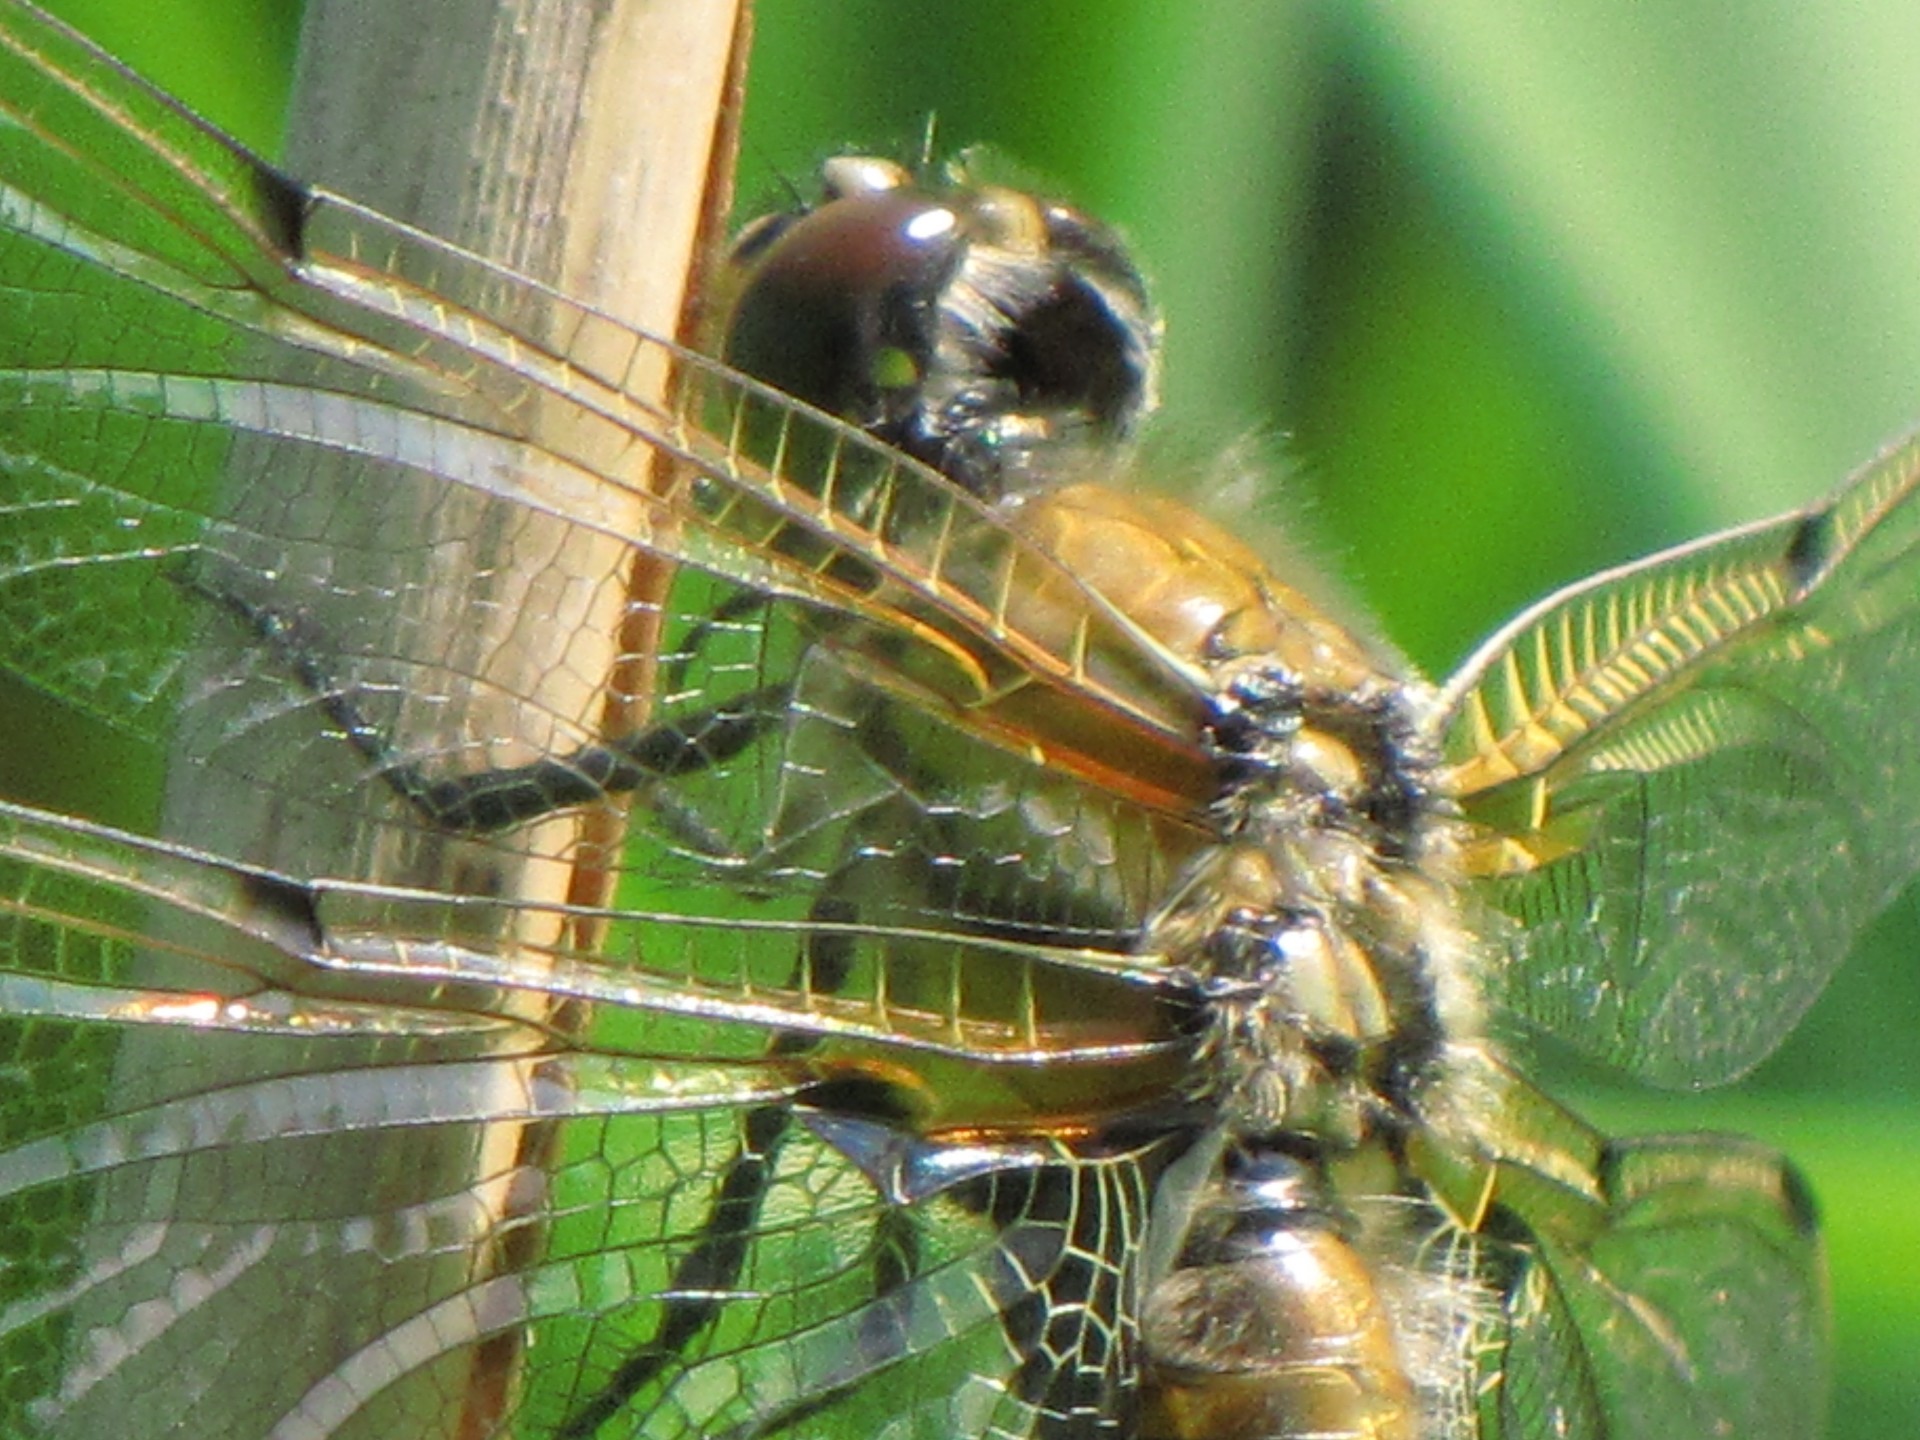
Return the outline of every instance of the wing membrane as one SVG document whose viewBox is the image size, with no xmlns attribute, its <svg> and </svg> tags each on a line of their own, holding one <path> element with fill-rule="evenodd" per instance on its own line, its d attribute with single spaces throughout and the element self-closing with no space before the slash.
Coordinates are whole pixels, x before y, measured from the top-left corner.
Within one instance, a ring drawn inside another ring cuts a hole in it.
<svg viewBox="0 0 1920 1440">
<path fill-rule="evenodd" d="M 115 1025 L 182 1025 L 259 1033 L 502 1033 L 518 1028 L 545 1044 L 519 1000 L 535 994 L 586 1008 L 568 1039 L 604 1054 L 661 1060 L 676 1051 L 663 1024 L 628 1033 L 592 1018 L 596 1008 L 683 1018 L 704 1033 L 687 1053 L 761 1055 L 769 1031 L 813 1036 L 820 1044 L 809 1063 L 822 1073 L 860 1048 L 977 1064 L 1097 1066 L 1111 1089 L 1130 1060 L 1152 1060 L 1174 1046 L 1046 1023 L 1032 998 L 1050 969 L 1067 968 L 1089 1014 L 1099 987 L 1149 985 L 1152 975 L 1109 964 L 1105 974 L 1044 946 L 885 930 L 873 925 L 702 920 L 684 913 L 596 912 L 524 903 L 514 908 L 545 919 L 536 929 L 564 931 L 564 921 L 615 919 L 621 928 L 595 954 L 550 944 L 538 966 L 463 944 L 462 910 L 490 912 L 501 904 L 325 879 L 298 881 L 71 818 L 0 802 L 0 856 L 11 868 L 0 906 L 50 935 L 82 937 L 101 957 L 144 956 L 143 989 L 107 964 L 68 963 L 59 953 L 20 947 L 0 969 L 6 1014 L 56 1016 Z M 879 975 L 853 967 L 828 991 L 791 958 L 807 940 L 831 934 L 851 952 L 867 946 L 924 947 L 926 964 L 937 950 L 948 972 L 944 1010 L 921 1008 L 881 992 Z M 1029 996 L 1025 1009 L 991 1023 L 970 1014 L 964 997 L 979 996 L 987 977 Z M 745 931 L 761 943 L 730 946 L 718 942 Z M 719 1038 L 731 1026 L 744 1032 L 736 1045 Z"/>
<path fill-rule="evenodd" d="M 1745 1142 L 1713 1136 L 1641 1137 L 1609 1145 L 1602 1173 L 1607 1209 L 1597 1231 L 1575 1238 L 1543 1224 L 1512 1297 L 1498 1368 L 1504 1377 L 1483 1406 L 1488 1436 L 1517 1436 L 1556 1432 L 1601 1437 L 1630 1435 L 1796 1437 L 1818 1433 L 1826 1414 L 1826 1337 L 1820 1249 L 1800 1181 L 1775 1154 Z"/>
<path fill-rule="evenodd" d="M 1461 1051 L 1455 1057 L 1488 1103 L 1444 1156 L 1417 1144 L 1416 1163 L 1465 1234 L 1480 1284 L 1491 1286 L 1476 1358 L 1482 1377 L 1475 1434 L 1491 1440 L 1554 1434 L 1600 1440 L 1642 1435 L 1798 1437 L 1818 1433 L 1825 1416 L 1826 1329 L 1823 1262 L 1812 1203 L 1800 1175 L 1779 1155 L 1751 1142 L 1714 1135 L 1649 1136 L 1607 1141 L 1488 1055 Z"/>
<path fill-rule="evenodd" d="M 0 1348 L 18 1392 L 0 1412 L 37 1433 L 88 1435 L 135 1404 L 157 1434 L 208 1413 L 200 1387 L 221 1386 L 220 1414 L 249 1434 L 452 1434 L 462 1424 L 547 1435 L 601 1394 L 649 1435 L 755 1433 L 786 1415 L 827 1407 L 865 1415 L 877 1400 L 837 1388 L 905 1364 L 933 1406 L 928 1373 L 979 1386 L 1011 1364 L 1003 1308 L 1056 1287 L 1064 1310 L 1086 1307 L 1087 1256 L 1127 1268 L 1136 1247 L 1104 1248 L 1143 1223 L 1146 1153 L 1078 1157 L 1064 1144 L 971 1145 L 975 1169 L 917 1182 L 914 1159 L 891 1194 L 854 1141 L 794 1126 L 795 1104 L 841 1064 L 910 1064 L 926 1081 L 928 1125 L 993 1123 L 1032 1114 L 1026 1074 L 1047 1061 L 1050 1093 L 1070 1109 L 1111 1102 L 1137 1061 L 1143 1098 L 1171 1083 L 1151 1052 L 1088 1029 L 1077 1088 L 1065 1036 L 982 1027 L 964 1007 L 920 1017 L 857 978 L 815 992 L 791 956 L 825 927 L 766 926 L 768 968 L 788 983 L 752 976 L 742 947 L 731 986 L 715 976 L 714 938 L 681 916 L 624 914 L 600 957 L 552 952 L 536 966 L 459 945 L 460 907 L 448 897 L 277 876 L 87 823 L 9 806 L 0 811 L 0 1008 L 27 1048 L 44 1100 L 12 1105 L 0 1158 L 0 1246 L 23 1298 L 0 1308 Z M 694 1273 L 715 1249 L 716 1178 L 751 1162 L 765 1171 L 752 1206 L 770 1220 L 737 1237 L 740 1270 L 707 1280 L 739 1289 L 698 1349 L 659 1340 L 686 1328 Z M 1118 1414 L 1130 1375 L 1118 1350 L 1089 1374 L 1099 1316 L 1062 1370 L 999 1398 L 1008 1426 L 1077 1400 Z M 282 1353 L 229 1343 L 236 1324 L 302 1337 L 317 1295 L 388 1297 L 329 1309 L 356 1327 Z M 488 1346 L 528 1345 L 525 1382 L 489 1413 Z M 942 952 L 971 949 L 1000 980 L 1048 957 L 926 936 Z M 572 1009 L 564 1037 L 538 1021 L 558 998 Z M 211 1346 L 227 1359 L 183 1368 L 178 1357 Z M 639 1381 L 617 1379 L 650 1354 L 660 1358 Z M 538 1258 L 510 1256 L 538 1232 Z M 1094 993 L 1075 977 L 1083 1016 Z M 847 926 L 847 944 L 881 938 Z"/>
<path fill-rule="evenodd" d="M 1793 1026 L 1865 926 L 1920 868 L 1920 752 L 1910 718 L 1920 681 L 1920 442 L 1906 440 L 1884 452 L 1823 505 L 1595 576 L 1524 614 L 1485 645 L 1449 685 L 1444 710 L 1450 783 L 1481 833 L 1472 857 L 1495 904 L 1517 919 L 1514 957 L 1490 978 L 1510 1010 L 1630 1072 L 1671 1086 L 1727 1081 L 1765 1057 Z"/>
<path fill-rule="evenodd" d="M 562 536 L 595 535 L 828 614 L 851 615 L 889 637 L 888 683 L 923 703 L 984 716 L 1010 689 L 1048 685 L 1066 708 L 1102 711 L 1102 730 L 1142 731 L 1165 753 L 1178 752 L 1166 715 L 1192 705 L 1182 677 L 1102 668 L 1102 657 L 1135 648 L 1125 622 L 981 505 L 934 475 L 748 382 L 338 198 L 300 191 L 24 9 L 6 13 L 6 124 L 0 157 L 7 272 L 28 278 L 8 315 L 0 399 L 18 416 L 4 456 L 23 529 L 2 577 L 8 633 L 43 640 L 48 614 L 82 617 L 103 632 L 98 642 L 11 646 L 13 668 L 91 712 L 151 737 L 181 708 L 182 661 L 198 621 L 161 578 L 212 557 L 218 584 L 308 618 L 336 681 L 451 711 L 473 707 L 448 689 L 486 690 L 484 654 L 449 651 L 445 616 L 412 614 L 355 555 L 373 545 L 404 542 L 456 551 L 475 533 L 526 531 L 528 548 L 571 544 L 527 527 L 529 515 L 548 517 Z M 537 751 L 565 750 L 592 738 L 587 716 L 543 714 L 538 699 L 497 695 L 477 750 L 518 735 Z M 537 588 L 475 595 L 472 608 L 505 617 L 549 603 L 543 590 L 591 583 L 529 556 L 486 577 Z M 635 375 L 670 361 L 684 367 L 703 428 L 640 400 Z M 351 516 L 306 496 L 299 477 L 344 466 Z M 250 731 L 270 702 L 251 696 L 224 748 L 289 750 Z M 1044 583 L 1056 599 L 1040 621 L 1009 610 L 1006 598 Z M 231 505 L 215 496 L 232 474 L 247 477 Z M 470 637 L 475 650 L 502 642 L 497 628 Z"/>
<path fill-rule="evenodd" d="M 788 682 L 796 700 L 763 743 L 688 780 L 681 809 L 642 809 L 633 867 L 699 914 L 749 865 L 754 888 L 785 899 L 770 919 L 800 925 L 853 817 L 891 808 L 903 852 L 867 889 L 898 926 L 948 913 L 903 891 L 898 877 L 941 846 L 930 811 L 971 807 L 999 768 L 991 790 L 1103 817 L 1109 836 L 1039 848 L 1017 811 L 978 817 L 1007 847 L 966 856 L 985 883 L 1046 895 L 1050 872 L 1097 900 L 1090 916 L 1047 928 L 1071 944 L 1115 944 L 1179 858 L 1127 805 L 1074 779 L 1073 743 L 1111 747 L 1116 729 L 1191 772 L 1211 769 L 1193 739 L 1166 735 L 1167 707 L 1194 703 L 1186 679 L 1140 648 L 1122 619 L 998 517 L 937 476 L 756 385 L 338 198 L 302 193 L 23 7 L 5 17 L 0 243 L 23 302 L 0 319 L 0 401 L 16 419 L 0 448 L 13 524 L 0 570 L 0 656 L 12 670 L 145 744 L 205 758 L 267 789 L 302 824 L 375 812 L 377 831 L 426 828 L 352 762 L 330 701 L 349 695 L 375 728 L 428 737 L 394 762 L 454 774 L 593 744 L 599 704 L 559 714 L 542 683 L 505 695 L 488 679 L 487 653 L 526 615 L 570 614 L 624 575 L 575 571 L 567 561 L 576 537 L 628 545 L 673 569 L 674 585 L 649 621 L 666 636 L 656 713 L 695 730 L 714 709 Z M 455 615 L 394 590 L 381 548 L 488 557 Z M 1001 735 L 993 706 L 1036 683 L 1064 697 L 1060 745 Z M 622 388 L 651 357 L 684 364 L 704 430 Z M 882 713 L 956 757 L 937 775 L 863 738 Z M 261 609 L 298 654 L 262 644 L 206 592 Z M 742 588 L 768 598 L 720 626 L 710 617 Z M 308 495 L 305 478 L 340 466 L 348 481 Z M 564 653 L 549 661 L 551 679 L 577 682 Z M 1039 589 L 1053 598 L 1041 611 L 1009 599 Z M 648 468 L 662 455 L 679 466 L 657 483 Z M 1102 655 L 1127 689 L 1101 682 Z"/>
</svg>

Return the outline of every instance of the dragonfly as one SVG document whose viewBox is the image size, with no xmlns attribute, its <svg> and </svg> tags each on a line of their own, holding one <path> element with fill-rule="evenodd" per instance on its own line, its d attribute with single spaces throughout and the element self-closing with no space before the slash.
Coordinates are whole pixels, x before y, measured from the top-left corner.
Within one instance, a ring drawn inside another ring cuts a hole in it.
<svg viewBox="0 0 1920 1440">
<path fill-rule="evenodd" d="M 1154 389 L 1156 319 L 1117 241 L 1078 211 L 992 187 L 942 187 L 869 160 L 830 169 L 825 201 L 745 231 L 719 361 L 689 353 L 264 165 L 21 0 L 0 4 L 1 665 L 146 755 L 265 794 L 283 831 L 344 830 L 364 869 L 314 871 L 231 844 L 187 801 L 136 827 L 4 802 L 0 1022 L 9 1057 L 0 1140 L 0 1414 L 19 1435 L 210 1431 L 267 1436 L 1801 1436 L 1818 1431 L 1825 1343 L 1819 1235 L 1806 1185 L 1781 1155 L 1730 1136 L 1606 1137 L 1537 1088 L 1508 1058 L 1507 1027 L 1537 1028 L 1634 1077 L 1672 1087 L 1728 1082 L 1767 1055 L 1920 862 L 1920 756 L 1896 698 L 1920 691 L 1920 442 L 1894 445 L 1822 502 L 1599 574 L 1525 609 L 1434 686 L 1217 523 L 1145 486 L 1127 442 Z M 658 577 L 629 601 L 631 723 L 490 683 L 474 652 L 574 583 L 549 538 L 507 545 L 534 582 L 430 626 L 373 576 L 385 549 L 455 554 L 475 532 L 616 542 Z M 612 903 L 520 899 L 488 883 L 551 819 L 626 807 Z M 407 884 L 413 860 L 453 852 L 472 885 Z M 643 357 L 679 371 L 670 404 L 626 383 Z M 353 524 L 300 487 L 324 470 L 349 486 Z"/>
</svg>

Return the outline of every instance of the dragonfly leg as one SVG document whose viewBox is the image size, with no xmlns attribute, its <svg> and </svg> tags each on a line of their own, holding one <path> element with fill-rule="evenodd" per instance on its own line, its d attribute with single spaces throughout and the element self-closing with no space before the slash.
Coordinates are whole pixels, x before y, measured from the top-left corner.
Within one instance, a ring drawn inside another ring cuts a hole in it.
<svg viewBox="0 0 1920 1440">
<path fill-rule="evenodd" d="M 697 1336 L 715 1322 L 745 1266 L 762 1205 L 772 1185 L 781 1152 L 793 1127 L 793 1110 L 785 1103 L 756 1106 L 744 1115 L 740 1147 L 724 1170 L 697 1239 L 676 1265 L 661 1318 L 652 1339 L 625 1359 L 601 1389 L 559 1428 L 555 1440 L 585 1440 L 679 1358 Z M 844 984 L 852 961 L 843 927 L 857 917 L 851 904 L 824 893 L 809 907 L 809 921 L 831 928 L 811 934 L 790 983 L 831 992 Z M 773 1036 L 768 1051 L 773 1060 L 798 1057 L 819 1043 L 816 1037 L 786 1030 Z M 884 1255 L 905 1253 L 895 1246 L 882 1246 Z M 895 1270 L 889 1263 L 880 1284 Z"/>
<path fill-rule="evenodd" d="M 772 685 L 747 693 L 729 704 L 610 741 L 583 746 L 567 755 L 436 779 L 428 776 L 417 763 L 394 758 L 380 733 L 365 723 L 350 699 L 340 692 L 320 695 L 329 715 L 361 753 L 376 765 L 384 782 L 438 828 L 454 833 L 479 835 L 499 832 L 566 808 L 644 789 L 657 781 L 698 772 L 727 761 L 758 740 L 784 713 L 789 686 Z M 669 824 L 679 838 L 714 859 L 739 859 L 691 816 L 676 811 Z"/>
<path fill-rule="evenodd" d="M 768 733 L 785 715 L 791 684 L 767 684 L 711 708 L 623 736 L 524 764 L 436 778 L 417 762 L 404 758 L 323 662 L 323 651 L 297 618 L 261 605 L 198 575 L 175 575 L 176 583 L 215 605 L 250 630 L 299 684 L 309 692 L 346 740 L 372 765 L 384 783 L 437 829 L 460 835 L 490 835 L 574 806 L 590 804 L 724 764 Z M 675 838 L 717 861 L 746 862 L 696 820 L 661 797 L 657 801 Z M 719 612 L 694 632 L 699 638 L 728 617 Z"/>
</svg>

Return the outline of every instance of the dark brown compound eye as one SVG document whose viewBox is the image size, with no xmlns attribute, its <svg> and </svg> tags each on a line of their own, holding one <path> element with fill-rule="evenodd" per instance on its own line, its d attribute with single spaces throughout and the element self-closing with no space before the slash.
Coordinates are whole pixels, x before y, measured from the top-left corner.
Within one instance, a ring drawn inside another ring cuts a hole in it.
<svg viewBox="0 0 1920 1440">
<path fill-rule="evenodd" d="M 899 191 L 840 198 L 784 222 L 760 222 L 734 254 L 745 257 L 750 273 L 728 317 L 723 358 L 736 367 L 800 399 L 892 440 L 910 415 L 937 348 L 940 297 L 961 261 L 964 242 L 955 212 L 922 193 Z"/>
<path fill-rule="evenodd" d="M 1113 232 L 1068 207 L 992 186 L 923 187 L 890 163 L 842 156 L 827 166 L 824 202 L 810 210 L 763 218 L 744 230 L 731 257 L 738 273 L 721 351 L 729 364 L 860 427 L 942 471 L 971 492 L 990 499 L 1042 488 L 1071 447 L 1126 437 L 1154 400 L 1159 328 L 1141 279 Z"/>
</svg>

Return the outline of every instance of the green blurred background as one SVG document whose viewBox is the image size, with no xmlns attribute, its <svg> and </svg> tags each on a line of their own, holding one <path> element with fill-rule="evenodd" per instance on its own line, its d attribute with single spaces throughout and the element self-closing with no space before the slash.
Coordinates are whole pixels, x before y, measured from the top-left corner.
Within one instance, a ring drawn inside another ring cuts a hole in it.
<svg viewBox="0 0 1920 1440">
<path fill-rule="evenodd" d="M 916 157 L 931 118 L 938 152 L 986 141 L 1126 230 L 1158 285 L 1169 326 L 1167 426 L 1195 455 L 1237 444 L 1268 467 L 1248 524 L 1301 537 L 1426 671 L 1440 675 L 1504 615 L 1552 586 L 1694 534 L 1813 499 L 1920 416 L 1920 93 L 1920 9 L 1907 0 L 1657 7 L 1593 1 L 1449 0 L 1446 4 L 959 0 L 762 0 L 741 181 L 743 204 L 776 203 L 826 155 L 848 146 Z M 1907 1439 L 1920 1430 L 1920 915 L 1910 894 L 1863 945 L 1784 1051 L 1741 1087 L 1706 1097 L 1623 1096 L 1558 1064 L 1586 1110 L 1616 1129 L 1720 1127 L 1759 1134 L 1803 1163 L 1823 1203 L 1834 1270 L 1837 1354 L 1833 1433 Z M 299 18 L 290 0 L 69 0 L 58 9 L 138 67 L 259 147 L 273 150 Z"/>
</svg>

